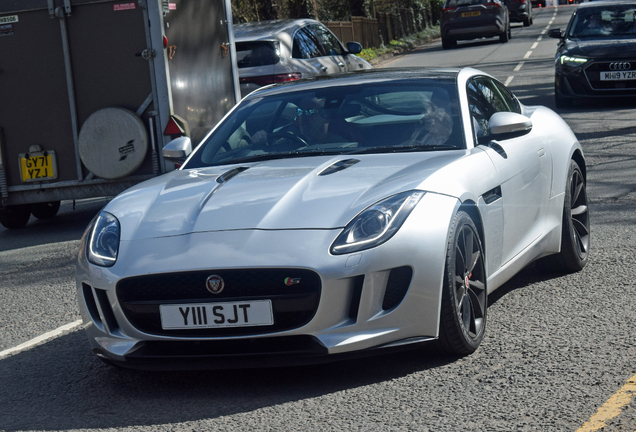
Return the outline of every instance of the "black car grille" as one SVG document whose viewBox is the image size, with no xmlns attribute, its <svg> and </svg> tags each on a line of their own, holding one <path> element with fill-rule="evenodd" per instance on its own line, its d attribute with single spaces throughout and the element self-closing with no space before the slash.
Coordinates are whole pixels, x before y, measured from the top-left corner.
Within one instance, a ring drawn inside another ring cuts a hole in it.
<svg viewBox="0 0 636 432">
<path fill-rule="evenodd" d="M 169 336 L 230 336 L 264 334 L 297 328 L 309 322 L 317 310 L 321 289 L 320 277 L 313 271 L 302 269 L 233 269 L 231 270 L 213 270 L 158 274 L 133 277 L 121 280 L 117 285 L 117 297 L 126 316 L 133 326 L 147 333 Z M 159 309 L 160 304 L 205 303 L 271 299 L 275 324 L 266 326 L 217 328 L 206 329 L 202 328 L 179 330 L 164 330 L 161 325 Z M 206 281 L 210 275 L 220 276 L 224 281 L 225 287 L 221 293 L 213 294 L 206 289 Z M 288 285 L 286 281 L 294 281 Z"/>
<path fill-rule="evenodd" d="M 602 81 L 600 77 L 602 72 L 611 71 L 610 64 L 615 63 L 622 63 L 620 64 L 630 63 L 631 67 L 630 71 L 636 72 L 636 60 L 625 61 L 624 59 L 619 62 L 607 61 L 599 62 L 595 62 L 585 68 L 585 73 L 590 85 L 593 90 L 623 90 L 636 89 L 636 79 L 631 80 L 613 81 Z"/>
</svg>

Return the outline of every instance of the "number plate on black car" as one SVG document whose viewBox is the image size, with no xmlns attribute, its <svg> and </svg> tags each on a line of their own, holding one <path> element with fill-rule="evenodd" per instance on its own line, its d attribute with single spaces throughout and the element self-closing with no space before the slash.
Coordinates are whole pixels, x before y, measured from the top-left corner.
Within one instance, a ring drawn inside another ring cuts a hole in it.
<svg viewBox="0 0 636 432">
<path fill-rule="evenodd" d="M 600 73 L 600 81 L 613 81 L 632 80 L 636 79 L 636 71 L 604 71 Z"/>
<path fill-rule="evenodd" d="M 172 305 L 160 305 L 161 320 L 163 329 L 181 329 L 204 328 L 239 327 L 273 325 L 272 305 L 270 300 L 258 300 L 256 301 L 201 303 Z"/>
</svg>

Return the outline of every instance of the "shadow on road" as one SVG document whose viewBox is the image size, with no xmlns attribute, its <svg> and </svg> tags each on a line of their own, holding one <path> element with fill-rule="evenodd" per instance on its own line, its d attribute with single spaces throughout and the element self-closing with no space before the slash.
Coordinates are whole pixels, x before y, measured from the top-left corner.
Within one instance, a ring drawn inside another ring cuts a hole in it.
<svg viewBox="0 0 636 432">
<path fill-rule="evenodd" d="M 335 393 L 390 380 L 420 371 L 443 366 L 455 360 L 435 353 L 431 347 L 374 357 L 315 366 L 257 370 L 158 373 L 124 370 L 105 365 L 90 353 L 83 331 L 76 331 L 43 345 L 0 361 L 0 374 L 3 378 L 0 390 L 0 428 L 7 431 L 28 430 L 56 430 L 130 427 L 144 425 L 158 425 L 194 421 L 250 412 L 258 409 Z"/>
</svg>

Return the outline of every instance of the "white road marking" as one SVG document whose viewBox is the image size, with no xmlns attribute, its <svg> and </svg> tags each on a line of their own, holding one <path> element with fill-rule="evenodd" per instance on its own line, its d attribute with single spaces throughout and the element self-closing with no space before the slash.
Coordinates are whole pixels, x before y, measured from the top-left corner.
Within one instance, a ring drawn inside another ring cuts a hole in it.
<svg viewBox="0 0 636 432">
<path fill-rule="evenodd" d="M 509 76 L 505 82 L 504 85 L 507 86 L 509 85 L 512 80 L 513 80 L 514 76 Z"/>
<path fill-rule="evenodd" d="M 538 42 L 542 40 L 542 36 L 539 36 L 537 40 Z"/>
<path fill-rule="evenodd" d="M 525 62 L 523 61 L 522 61 L 514 68 L 513 72 L 514 70 L 515 72 L 520 70 Z"/>
<path fill-rule="evenodd" d="M 536 42 L 532 45 L 531 50 L 533 50 L 538 46 L 538 42 Z"/>
<path fill-rule="evenodd" d="M 18 352 L 29 349 L 61 336 L 67 332 L 74 330 L 82 325 L 82 320 L 77 320 L 77 321 L 67 324 L 49 332 L 43 334 L 37 337 L 15 347 L 0 351 L 0 360 L 10 356 Z"/>
<path fill-rule="evenodd" d="M 529 51 L 525 54 L 524 59 L 530 58 L 529 57 L 531 56 L 532 52 L 533 51 Z"/>
</svg>

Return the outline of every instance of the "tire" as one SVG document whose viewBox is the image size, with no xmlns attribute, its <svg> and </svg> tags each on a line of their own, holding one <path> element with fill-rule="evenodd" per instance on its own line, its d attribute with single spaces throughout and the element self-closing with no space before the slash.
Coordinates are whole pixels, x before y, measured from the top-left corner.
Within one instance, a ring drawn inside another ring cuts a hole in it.
<svg viewBox="0 0 636 432">
<path fill-rule="evenodd" d="M 500 43 L 506 43 L 509 41 L 511 34 L 511 30 L 509 25 L 507 29 L 507 30 L 500 34 L 499 37 Z"/>
<path fill-rule="evenodd" d="M 39 219 L 47 219 L 55 217 L 59 210 L 60 206 L 60 201 L 52 201 L 48 202 L 32 204 L 31 209 L 31 214 Z"/>
<path fill-rule="evenodd" d="M 28 223 L 31 213 L 31 205 L 16 205 L 14 206 L 8 206 L 3 209 L 0 209 L 0 224 L 9 229 L 15 229 L 24 227 Z"/>
<path fill-rule="evenodd" d="M 578 272 L 584 268 L 588 261 L 590 242 L 590 224 L 589 209 L 586 191 L 586 183 L 579 165 L 574 160 L 570 160 L 563 209 L 561 244 L 561 252 L 546 258 L 550 268 L 555 271 L 570 273 Z"/>
<path fill-rule="evenodd" d="M 475 225 L 469 215 L 463 211 L 459 211 L 452 221 L 447 242 L 447 250 L 440 316 L 439 344 L 447 353 L 455 355 L 466 355 L 474 352 L 482 341 L 486 327 L 487 305 L 486 275 L 482 245 Z M 470 255 L 470 259 L 465 259 L 466 255 Z"/>
<path fill-rule="evenodd" d="M 529 17 L 528 18 L 524 18 L 523 21 L 523 26 L 525 27 L 529 27 L 531 25 L 531 21 Z"/>
<path fill-rule="evenodd" d="M 453 48 L 457 45 L 457 41 L 453 39 L 447 38 L 442 38 L 442 48 L 445 49 L 449 49 Z"/>
</svg>

